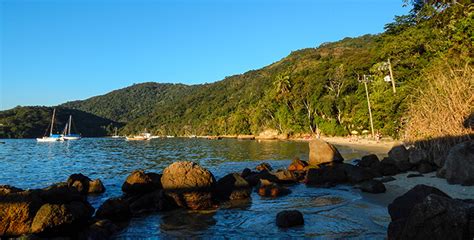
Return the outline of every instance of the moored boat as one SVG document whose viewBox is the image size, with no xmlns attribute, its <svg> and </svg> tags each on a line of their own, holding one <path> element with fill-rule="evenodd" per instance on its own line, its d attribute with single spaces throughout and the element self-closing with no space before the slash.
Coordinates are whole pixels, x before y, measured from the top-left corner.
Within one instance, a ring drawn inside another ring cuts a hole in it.
<svg viewBox="0 0 474 240">
<path fill-rule="evenodd" d="M 52 117 L 51 124 L 50 128 L 46 129 L 46 133 L 49 129 L 49 134 L 48 136 L 46 135 L 40 138 L 36 138 L 37 141 L 40 142 L 52 142 L 63 141 L 65 140 L 62 135 L 58 134 L 53 134 L 54 123 L 55 117 L 55 109 L 53 109 L 53 113 Z"/>
<path fill-rule="evenodd" d="M 71 133 L 72 123 L 72 115 L 70 115 L 69 118 L 69 120 L 64 129 L 63 134 L 63 138 L 66 140 L 77 140 L 81 139 L 81 135 L 79 134 L 75 134 Z"/>
<path fill-rule="evenodd" d="M 130 137 L 126 137 L 126 140 L 129 141 L 144 141 L 151 140 L 152 138 L 151 134 L 146 132 L 144 132 L 139 135 L 132 136 Z"/>
</svg>

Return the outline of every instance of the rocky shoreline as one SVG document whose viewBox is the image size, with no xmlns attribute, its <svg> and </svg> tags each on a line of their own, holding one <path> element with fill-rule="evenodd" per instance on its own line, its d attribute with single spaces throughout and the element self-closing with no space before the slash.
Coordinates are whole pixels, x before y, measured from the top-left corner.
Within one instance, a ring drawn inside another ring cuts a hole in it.
<svg viewBox="0 0 474 240">
<path fill-rule="evenodd" d="M 0 186 L 0 237 L 17 237 L 21 236 L 33 239 L 55 237 L 65 237 L 77 239 L 100 239 L 109 238 L 126 226 L 130 218 L 180 208 L 195 210 L 218 210 L 220 205 L 230 201 L 249 200 L 252 190 L 264 198 L 276 198 L 291 194 L 290 186 L 296 184 L 305 184 L 312 187 L 330 187 L 340 184 L 349 184 L 369 194 L 381 194 L 391 189 L 386 187 L 395 178 L 389 177 L 403 172 L 416 170 L 421 173 L 437 171 L 439 176 L 445 176 L 450 183 L 473 184 L 474 171 L 470 170 L 473 165 L 474 145 L 472 141 L 460 144 L 452 148 L 442 169 L 423 157 L 424 155 L 402 146 L 395 146 L 381 162 L 376 155 L 366 155 L 354 164 L 345 163 L 343 157 L 333 145 L 320 140 L 309 142 L 310 154 L 308 162 L 295 158 L 286 169 L 274 169 L 267 163 L 260 164 L 253 170 L 247 168 L 240 172 L 230 173 L 217 180 L 211 172 L 195 163 L 187 161 L 175 162 L 164 169 L 162 173 L 145 172 L 140 170 L 133 171 L 126 179 L 122 186 L 122 196 L 107 199 L 96 211 L 87 200 L 87 195 L 104 193 L 105 189 L 100 180 L 92 180 L 81 174 L 73 174 L 63 183 L 59 183 L 43 189 L 24 190 L 9 186 Z M 392 221 L 389 226 L 387 234 L 388 239 L 419 239 L 431 237 L 438 239 L 471 239 L 474 235 L 474 199 L 455 199 L 436 188 L 424 185 L 417 185 L 391 202 L 388 208 Z M 275 218 L 275 224 L 283 229 L 304 224 L 304 215 L 297 209 L 279 212 Z M 459 159 L 462 159 L 463 169 L 459 169 Z M 409 177 L 419 177 L 413 174 Z"/>
</svg>

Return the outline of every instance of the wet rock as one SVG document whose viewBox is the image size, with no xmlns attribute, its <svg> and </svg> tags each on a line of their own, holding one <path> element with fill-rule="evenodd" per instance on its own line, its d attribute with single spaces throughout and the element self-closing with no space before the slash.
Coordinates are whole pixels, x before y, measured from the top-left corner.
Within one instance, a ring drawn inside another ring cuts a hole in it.
<svg viewBox="0 0 474 240">
<path fill-rule="evenodd" d="M 385 186 L 381 181 L 377 180 L 370 180 L 360 183 L 359 187 L 363 192 L 374 193 L 384 193 L 386 190 Z"/>
<path fill-rule="evenodd" d="M 0 197 L 1 195 L 5 195 L 7 194 L 20 192 L 25 191 L 19 188 L 13 187 L 15 186 L 5 185 L 0 185 Z"/>
<path fill-rule="evenodd" d="M 79 238 L 79 239 L 96 240 L 107 239 L 111 238 L 112 235 L 120 230 L 120 228 L 111 221 L 106 219 L 102 219 L 97 221 L 92 224 L 84 231 L 80 233 Z"/>
<path fill-rule="evenodd" d="M 408 162 L 409 160 L 409 153 L 407 149 L 402 145 L 400 145 L 393 147 L 388 153 L 388 157 L 396 161 L 397 162 Z"/>
<path fill-rule="evenodd" d="M 303 215 L 300 211 L 296 210 L 286 210 L 288 211 L 283 211 L 278 213 L 276 217 L 276 225 L 281 228 L 287 228 L 297 226 L 304 225 L 304 220 Z"/>
<path fill-rule="evenodd" d="M 245 178 L 253 174 L 252 170 L 248 168 L 246 168 L 242 171 L 241 176 L 241 177 Z"/>
<path fill-rule="evenodd" d="M 347 179 L 350 183 L 357 183 L 372 179 L 374 176 L 371 172 L 363 168 L 356 166 L 355 166 L 348 164 L 341 164 L 344 169 Z"/>
<path fill-rule="evenodd" d="M 135 199 L 130 203 L 129 207 L 132 215 L 140 215 L 144 213 L 169 210 L 173 209 L 177 207 L 173 200 L 169 198 L 165 195 L 163 190 L 155 190 L 154 192 L 148 193 Z"/>
<path fill-rule="evenodd" d="M 421 184 L 416 186 L 404 194 L 394 199 L 392 203 L 388 205 L 388 210 L 391 217 L 392 221 L 395 221 L 401 219 L 406 219 L 409 215 L 415 205 L 422 202 L 429 194 L 434 194 L 445 197 L 450 198 L 448 195 L 436 188 Z"/>
<path fill-rule="evenodd" d="M 430 194 L 420 203 L 416 204 L 413 208 L 404 225 L 402 232 L 396 235 L 400 239 L 468 239 L 469 233 L 469 221 L 467 215 L 467 205 L 461 201 L 434 194 Z"/>
<path fill-rule="evenodd" d="M 415 148 L 411 148 L 409 151 L 409 162 L 414 165 L 416 165 L 422 162 L 423 161 L 428 161 L 428 154 L 423 149 Z"/>
<path fill-rule="evenodd" d="M 422 177 L 425 175 L 421 174 L 418 174 L 414 173 L 416 174 L 409 174 L 408 173 L 407 178 Z"/>
<path fill-rule="evenodd" d="M 257 173 L 253 173 L 248 176 L 244 178 L 249 184 L 249 185 L 253 187 L 259 184 L 261 179 L 264 179 L 275 183 L 279 182 L 279 179 L 274 175 L 269 172 L 265 171 Z"/>
<path fill-rule="evenodd" d="M 146 173 L 141 170 L 135 170 L 128 176 L 122 186 L 122 190 L 125 194 L 132 195 L 136 195 L 148 193 L 161 188 L 161 184 L 160 175 L 155 173 Z"/>
<path fill-rule="evenodd" d="M 68 235 L 86 226 L 87 222 L 91 219 L 94 209 L 90 205 L 83 202 L 72 202 L 65 204 L 49 204 L 49 203 L 42 205 L 36 214 L 31 225 L 31 232 L 37 234 L 44 236 L 55 236 Z"/>
<path fill-rule="evenodd" d="M 366 168 L 370 168 L 375 164 L 376 164 L 380 162 L 377 156 L 378 155 L 372 154 L 364 156 L 363 156 L 359 162 L 358 162 L 357 166 L 363 167 Z"/>
<path fill-rule="evenodd" d="M 282 183 L 286 184 L 299 182 L 298 181 L 298 180 L 294 173 L 288 170 L 284 169 L 280 169 L 275 172 L 271 172 L 271 174 L 275 176 L 278 180 L 277 183 Z"/>
<path fill-rule="evenodd" d="M 221 200 L 233 200 L 246 199 L 250 197 L 251 191 L 251 187 L 247 181 L 238 174 L 234 173 L 233 174 L 229 174 L 218 180 L 216 185 L 215 192 L 216 197 Z"/>
<path fill-rule="evenodd" d="M 28 191 L 23 191 L 4 195 L 0 195 L 0 237 L 12 237 L 21 235 L 29 233 L 31 224 L 32 223 L 37 211 L 41 207 L 42 203 L 41 199 L 36 192 Z"/>
<path fill-rule="evenodd" d="M 98 209 L 95 216 L 99 219 L 108 219 L 114 221 L 123 221 L 128 220 L 131 216 L 131 212 L 128 201 L 127 203 L 123 198 L 110 198 L 105 201 Z"/>
<path fill-rule="evenodd" d="M 258 190 L 257 190 L 259 195 L 263 197 L 269 197 L 274 198 L 283 196 L 287 195 L 291 193 L 291 190 L 274 183 L 264 183 L 259 186 Z"/>
<path fill-rule="evenodd" d="M 323 166 L 320 168 L 313 168 L 308 170 L 305 181 L 306 181 L 306 184 L 311 185 L 316 185 L 335 184 L 347 182 L 347 177 L 344 168 L 339 164 L 333 164 L 335 165 Z"/>
<path fill-rule="evenodd" d="M 213 207 L 212 197 L 212 193 L 215 183 L 215 179 L 211 172 L 195 163 L 187 161 L 183 161 L 181 162 L 176 162 L 170 165 L 163 171 L 163 175 L 161 179 L 162 185 L 167 195 L 174 199 L 177 205 L 183 207 L 193 209 L 207 209 Z"/>
<path fill-rule="evenodd" d="M 321 140 L 317 139 L 309 142 L 309 159 L 308 163 L 313 166 L 317 166 L 323 163 L 332 163 L 330 162 L 342 163 L 344 160 L 342 156 L 336 148 L 331 144 Z"/>
<path fill-rule="evenodd" d="M 91 180 L 90 178 L 80 173 L 78 174 L 73 174 L 68 177 L 67 182 L 68 186 L 76 188 L 81 194 L 87 194 L 88 192 L 89 187 L 89 183 Z"/>
<path fill-rule="evenodd" d="M 444 168 L 446 169 L 446 178 L 450 184 L 474 185 L 474 140 L 469 141 L 458 144 L 451 148 L 447 157 Z"/>
<path fill-rule="evenodd" d="M 105 192 L 105 188 L 101 180 L 100 179 L 96 179 L 89 182 L 89 186 L 88 191 L 89 194 L 96 194 Z"/>
<path fill-rule="evenodd" d="M 262 163 L 260 164 L 256 167 L 256 171 L 260 172 L 263 171 L 267 171 L 269 172 L 273 170 L 271 166 L 269 165 L 271 164 L 266 163 Z"/>
<path fill-rule="evenodd" d="M 396 162 L 396 164 L 395 164 L 400 172 L 405 172 L 411 170 L 413 166 L 410 162 L 406 161 L 408 162 Z"/>
<path fill-rule="evenodd" d="M 432 164 L 425 162 L 423 162 L 418 165 L 417 170 L 418 172 L 423 174 L 426 173 L 432 172 L 436 170 L 435 166 L 431 165 Z"/>
<path fill-rule="evenodd" d="M 288 170 L 291 171 L 304 171 L 308 165 L 309 164 L 305 161 L 300 160 L 298 157 L 295 157 L 292 161 L 290 165 L 288 166 Z"/>
</svg>

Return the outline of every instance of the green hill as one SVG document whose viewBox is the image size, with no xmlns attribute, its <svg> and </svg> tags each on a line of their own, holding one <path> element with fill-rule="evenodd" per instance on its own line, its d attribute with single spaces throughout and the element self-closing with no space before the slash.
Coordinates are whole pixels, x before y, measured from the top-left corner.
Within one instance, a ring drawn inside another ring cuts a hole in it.
<svg viewBox="0 0 474 240">
<path fill-rule="evenodd" d="M 85 100 L 65 103 L 62 107 L 77 110 L 125 124 L 121 130 L 123 134 L 137 133 L 146 128 L 155 134 L 174 135 L 194 134 L 199 135 L 216 134 L 256 134 L 267 129 L 274 129 L 287 134 L 311 133 L 318 130 L 327 135 L 347 135 L 350 131 L 370 130 L 365 87 L 358 80 L 364 75 L 370 75 L 368 85 L 375 130 L 394 137 L 400 137 L 408 120 L 408 106 L 427 82 L 426 75 L 445 64 L 453 65 L 472 65 L 472 38 L 474 34 L 473 5 L 468 1 L 458 1 L 454 4 L 437 1 L 413 1 L 414 8 L 409 15 L 396 17 L 395 22 L 387 24 L 385 33 L 344 39 L 333 43 L 325 43 L 318 47 L 294 51 L 286 57 L 264 68 L 229 77 L 211 84 L 193 85 L 149 83 L 138 84 Z M 28 136 L 15 129 L 17 125 L 30 126 L 17 116 L 18 123 L 10 121 L 10 137 Z M 389 73 L 386 63 L 389 58 L 396 84 L 396 94 L 392 90 L 392 84 L 383 80 Z M 3 112 L 0 116 L 0 123 L 5 120 Z M 30 128 L 40 127 L 33 124 Z"/>
</svg>

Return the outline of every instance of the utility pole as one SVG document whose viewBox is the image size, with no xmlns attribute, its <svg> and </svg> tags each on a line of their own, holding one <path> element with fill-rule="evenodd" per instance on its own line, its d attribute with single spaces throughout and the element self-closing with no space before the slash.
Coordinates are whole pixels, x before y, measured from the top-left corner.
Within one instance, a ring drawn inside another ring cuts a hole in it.
<svg viewBox="0 0 474 240">
<path fill-rule="evenodd" d="M 370 80 L 369 79 L 370 75 L 365 75 L 364 73 L 362 80 L 359 77 L 358 81 L 361 82 L 363 82 L 365 87 L 367 101 L 369 114 L 370 124 L 371 128 L 372 138 L 376 137 L 375 136 L 373 122 L 371 110 L 371 106 L 369 96 L 367 84 Z"/>
<path fill-rule="evenodd" d="M 387 60 L 390 75 L 391 83 L 392 83 L 393 93 L 396 93 L 395 81 L 393 76 L 392 67 L 391 65 L 390 58 L 388 58 L 388 62 Z"/>
</svg>

